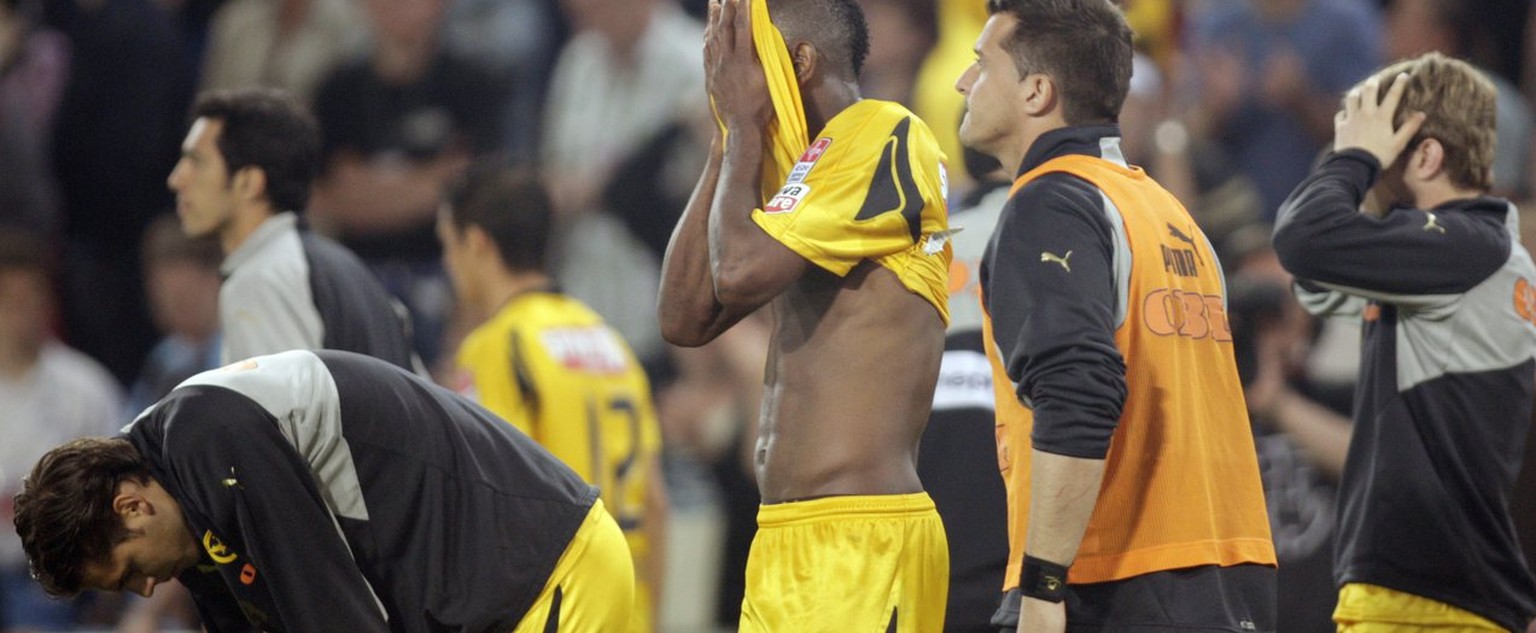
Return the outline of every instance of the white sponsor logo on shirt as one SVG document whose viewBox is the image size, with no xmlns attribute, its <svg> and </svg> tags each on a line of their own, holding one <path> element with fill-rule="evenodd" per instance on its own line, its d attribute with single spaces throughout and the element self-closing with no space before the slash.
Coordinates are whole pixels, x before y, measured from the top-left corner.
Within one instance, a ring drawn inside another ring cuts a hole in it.
<svg viewBox="0 0 1536 633">
<path fill-rule="evenodd" d="M 794 211 L 811 191 L 811 186 L 803 183 L 791 183 L 784 186 L 765 206 L 763 212 L 770 214 L 786 213 Z"/>
</svg>

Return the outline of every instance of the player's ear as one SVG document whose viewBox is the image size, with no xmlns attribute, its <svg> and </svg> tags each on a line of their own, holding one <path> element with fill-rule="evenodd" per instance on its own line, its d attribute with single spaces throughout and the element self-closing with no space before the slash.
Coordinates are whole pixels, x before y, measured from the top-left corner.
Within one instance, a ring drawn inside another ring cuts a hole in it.
<svg viewBox="0 0 1536 633">
<path fill-rule="evenodd" d="M 111 503 L 114 514 L 126 521 L 132 518 L 155 513 L 144 493 L 144 486 L 130 479 L 120 483 Z"/>
<path fill-rule="evenodd" d="M 1404 159 L 1406 163 L 1406 169 L 1416 180 L 1425 181 L 1433 179 L 1444 171 L 1445 163 L 1445 150 L 1443 144 L 1437 139 L 1430 136 L 1408 150 Z"/>
<path fill-rule="evenodd" d="M 1054 81 L 1050 76 L 1042 73 L 1031 73 L 1020 80 L 1023 85 L 1024 102 L 1023 106 L 1026 113 L 1031 116 L 1040 116 L 1048 113 L 1055 108 L 1059 97 L 1055 88 Z"/>
<path fill-rule="evenodd" d="M 476 224 L 469 224 L 463 228 L 462 235 L 468 250 L 478 258 L 483 257 L 497 251 L 494 241 L 484 228 Z"/>
<path fill-rule="evenodd" d="M 813 45 L 808 42 L 801 41 L 796 43 L 790 50 L 790 54 L 796 77 L 799 84 L 804 85 L 810 82 L 816 71 L 820 58 L 820 54 Z"/>
<path fill-rule="evenodd" d="M 267 181 L 265 171 L 259 167 L 247 166 L 237 171 L 233 176 L 232 188 L 240 198 L 247 200 L 256 200 L 266 197 Z"/>
</svg>

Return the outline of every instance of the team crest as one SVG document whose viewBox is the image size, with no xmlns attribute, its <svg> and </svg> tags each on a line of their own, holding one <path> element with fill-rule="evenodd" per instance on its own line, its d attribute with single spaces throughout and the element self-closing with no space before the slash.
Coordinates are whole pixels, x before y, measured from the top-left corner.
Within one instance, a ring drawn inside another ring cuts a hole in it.
<svg viewBox="0 0 1536 633">
<path fill-rule="evenodd" d="M 227 545 L 210 530 L 206 530 L 202 538 L 202 544 L 211 559 L 216 563 L 221 565 L 230 563 L 238 559 L 238 554 L 230 550 Z"/>
</svg>

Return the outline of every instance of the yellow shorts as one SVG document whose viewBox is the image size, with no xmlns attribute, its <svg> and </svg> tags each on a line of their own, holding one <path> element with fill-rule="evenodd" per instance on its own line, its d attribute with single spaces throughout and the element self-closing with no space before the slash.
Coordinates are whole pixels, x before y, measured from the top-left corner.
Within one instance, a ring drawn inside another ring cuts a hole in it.
<svg viewBox="0 0 1536 633">
<path fill-rule="evenodd" d="M 1339 633 L 1407 633 L 1438 629 L 1446 631 L 1507 631 L 1504 627 L 1473 613 L 1445 603 L 1375 585 L 1360 583 L 1348 583 L 1340 589 L 1338 602 L 1333 617 Z"/>
<path fill-rule="evenodd" d="M 746 590 L 739 631 L 745 633 L 883 632 L 925 633 L 943 630 L 948 586 L 948 549 L 943 525 L 932 501 L 925 492 L 905 495 L 845 496 L 761 506 L 758 517 L 759 529 L 751 547 L 746 570 Z"/>
<path fill-rule="evenodd" d="M 562 555 L 543 590 L 513 633 L 606 633 L 625 630 L 629 626 L 634 590 L 634 567 L 624 537 L 617 524 L 598 499 Z"/>
</svg>

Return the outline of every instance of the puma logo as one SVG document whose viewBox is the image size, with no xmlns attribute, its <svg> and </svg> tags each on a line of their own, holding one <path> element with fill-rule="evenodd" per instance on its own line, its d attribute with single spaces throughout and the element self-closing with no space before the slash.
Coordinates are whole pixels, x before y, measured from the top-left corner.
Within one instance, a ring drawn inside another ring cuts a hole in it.
<svg viewBox="0 0 1536 633">
<path fill-rule="evenodd" d="M 1199 251 L 1193 238 L 1178 228 L 1171 224 L 1166 224 L 1172 237 L 1188 244 L 1191 250 L 1194 254 L 1197 261 L 1203 266 L 1203 259 L 1200 258 Z"/>
<path fill-rule="evenodd" d="M 1059 256 L 1053 253 L 1046 251 L 1041 252 L 1040 262 L 1054 262 L 1060 264 L 1067 272 L 1071 272 L 1070 266 L 1068 260 L 1074 252 L 1068 250 L 1065 255 Z"/>
<path fill-rule="evenodd" d="M 1423 230 L 1428 231 L 1436 231 L 1442 234 L 1446 234 L 1446 229 L 1437 223 L 1437 216 L 1433 213 L 1426 212 L 1428 219 L 1426 223 L 1423 227 Z"/>
</svg>

